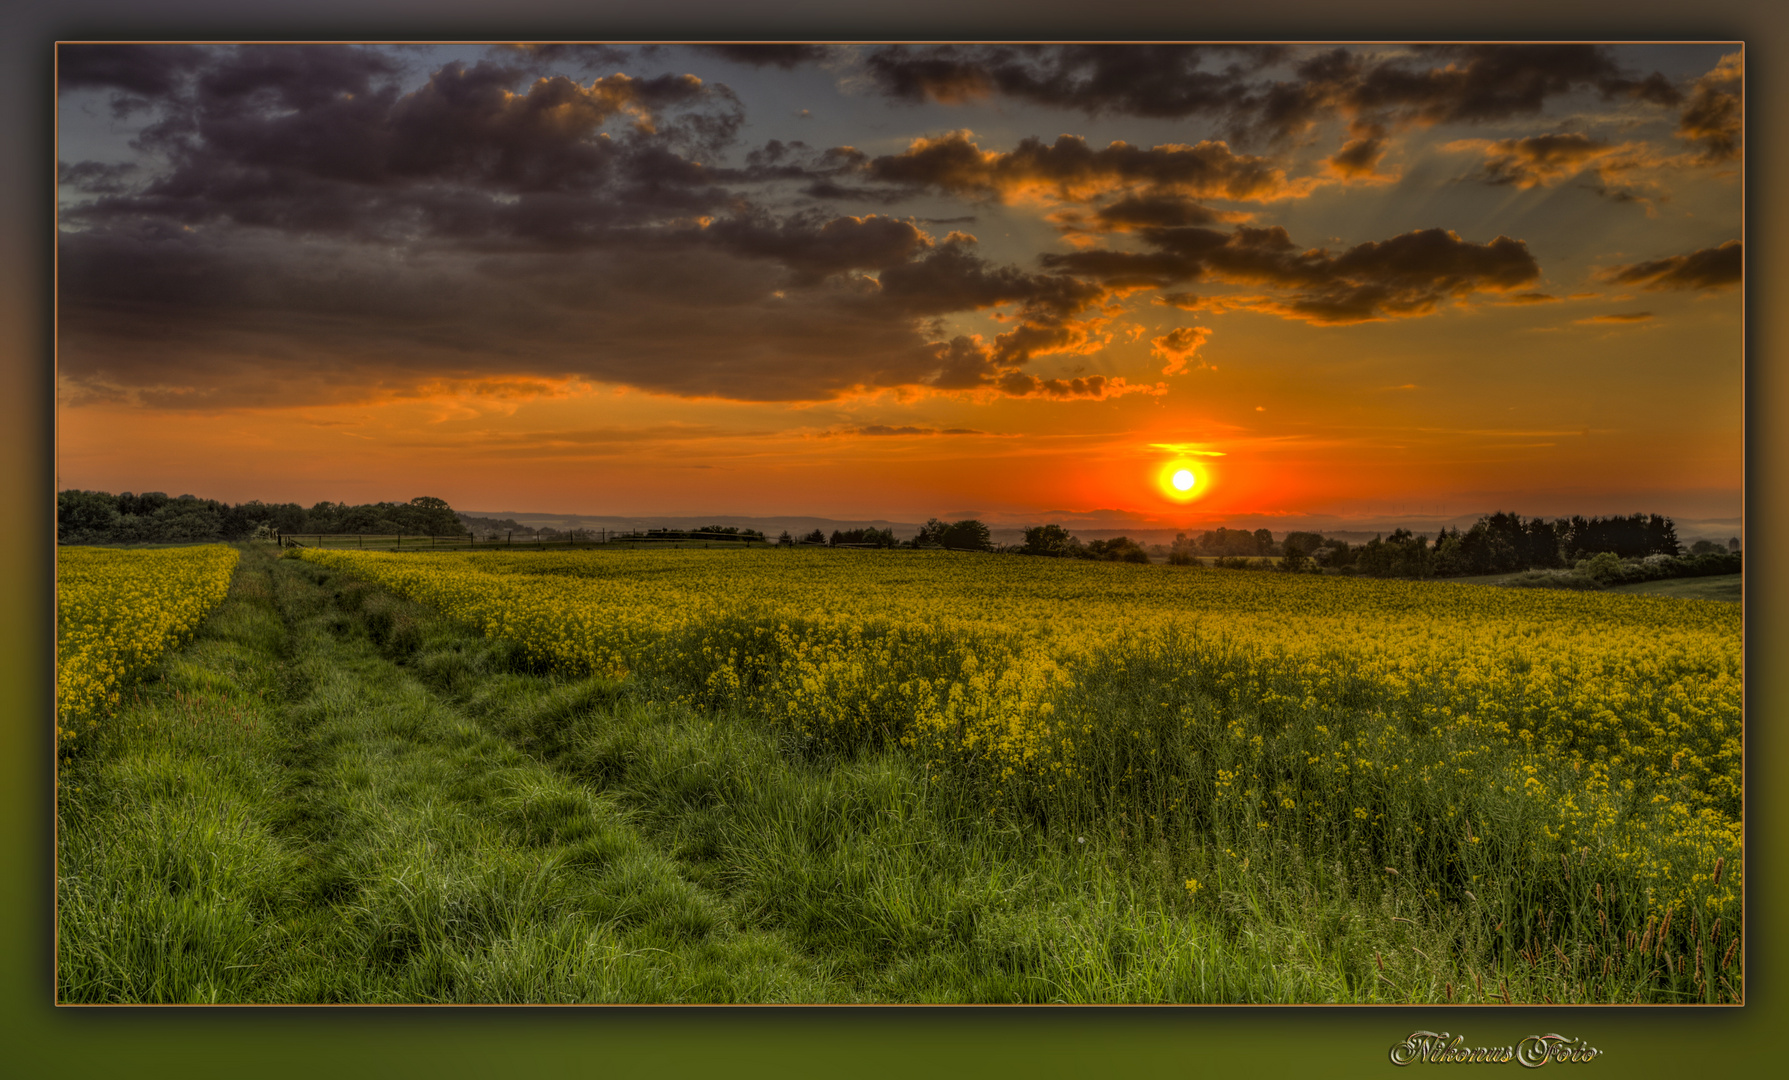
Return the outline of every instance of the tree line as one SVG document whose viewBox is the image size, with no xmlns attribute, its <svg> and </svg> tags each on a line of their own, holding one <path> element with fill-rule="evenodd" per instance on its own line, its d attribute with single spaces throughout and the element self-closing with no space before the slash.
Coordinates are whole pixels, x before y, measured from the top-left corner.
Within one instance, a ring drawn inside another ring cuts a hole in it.
<svg viewBox="0 0 1789 1080">
<path fill-rule="evenodd" d="M 1277 557 L 1276 569 L 1294 571 L 1322 570 L 1382 577 L 1452 577 L 1572 568 L 1587 559 L 1604 553 L 1617 560 L 1676 560 L 1671 567 L 1676 573 L 1739 573 L 1739 541 L 1736 536 L 1724 544 L 1703 540 L 1686 549 L 1678 540 L 1672 519 L 1656 513 L 1603 517 L 1529 518 L 1501 511 L 1483 516 L 1468 529 L 1442 528 L 1433 538 L 1404 528 L 1359 544 L 1313 532 L 1293 531 L 1277 542 L 1269 530 L 1213 529 L 1195 535 L 1179 534 L 1167 554 L 1169 563 L 1186 564 L 1212 557 L 1218 566 L 1261 566 L 1262 557 Z M 1057 524 L 1028 528 L 1017 553 L 1042 556 L 1149 561 L 1145 549 L 1123 537 L 1083 544 Z"/>
<path fill-rule="evenodd" d="M 160 492 L 110 494 L 106 492 L 69 489 L 57 494 L 59 544 L 193 543 L 243 540 L 272 533 L 337 533 L 463 536 L 467 531 L 446 501 L 425 495 L 403 503 L 387 502 L 354 505 L 324 501 L 307 508 L 297 503 L 264 503 L 257 500 L 233 504 L 187 495 L 172 497 Z"/>
<path fill-rule="evenodd" d="M 1672 520 L 1660 514 L 1546 519 L 1499 511 L 1482 517 L 1468 529 L 1442 528 L 1433 538 L 1404 528 L 1359 544 L 1313 532 L 1293 531 L 1277 542 L 1268 529 L 1244 530 L 1221 527 L 1192 535 L 1180 534 L 1166 553 L 1169 563 L 1184 564 L 1213 557 L 1219 566 L 1260 567 L 1262 557 L 1277 558 L 1274 568 L 1290 571 L 1326 571 L 1382 577 L 1453 577 L 1574 568 L 1595 556 L 1654 565 L 1623 570 L 1628 577 L 1740 572 L 1739 538 L 1720 544 L 1703 539 L 1687 549 L 1678 540 Z M 458 514 L 442 499 L 424 496 L 407 501 L 351 505 L 324 501 L 307 508 L 295 503 L 227 502 L 154 492 L 117 494 L 70 489 L 58 493 L 58 543 L 69 544 L 189 543 L 245 540 L 257 535 L 317 533 L 558 537 L 562 531 L 550 527 L 530 528 L 513 521 Z M 905 542 L 888 529 L 814 530 L 798 538 L 784 531 L 777 544 L 996 551 L 988 525 L 972 518 L 949 523 L 933 517 Z M 1151 551 L 1127 536 L 1083 542 L 1058 524 L 1026 528 L 1022 544 L 997 550 L 1033 556 L 1148 563 Z M 765 537 L 755 530 L 716 525 L 696 531 L 763 541 Z M 1599 562 L 1601 578 L 1615 573 Z"/>
</svg>

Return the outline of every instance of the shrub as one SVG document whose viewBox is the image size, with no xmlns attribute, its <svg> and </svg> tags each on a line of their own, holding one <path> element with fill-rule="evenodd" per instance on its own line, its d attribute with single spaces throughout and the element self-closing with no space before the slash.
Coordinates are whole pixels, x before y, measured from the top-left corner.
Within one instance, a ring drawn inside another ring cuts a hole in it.
<svg viewBox="0 0 1789 1080">
<path fill-rule="evenodd" d="M 1612 552 L 1602 552 L 1588 558 L 1579 560 L 1575 568 L 1576 572 L 1592 579 L 1601 585 L 1606 585 L 1620 582 L 1624 576 L 1624 567 L 1621 559 Z"/>
</svg>

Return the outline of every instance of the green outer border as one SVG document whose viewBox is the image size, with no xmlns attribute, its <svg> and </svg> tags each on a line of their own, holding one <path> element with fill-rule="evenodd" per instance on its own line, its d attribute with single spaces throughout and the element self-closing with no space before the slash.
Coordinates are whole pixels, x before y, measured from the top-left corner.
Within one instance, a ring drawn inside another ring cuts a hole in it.
<svg viewBox="0 0 1789 1080">
<path fill-rule="evenodd" d="M 559 1070 L 608 1076 L 869 1074 L 1173 1075 L 1214 1069 L 1317 1076 L 1384 1075 L 1389 1047 L 1414 1029 L 1452 1030 L 1476 1045 L 1499 1045 L 1549 1031 L 1585 1039 L 1608 1056 L 1590 1066 L 1628 1076 L 1682 1077 L 1710 1067 L 1746 1076 L 1762 1072 L 1783 1007 L 1785 937 L 1772 917 L 1783 909 L 1782 842 L 1785 804 L 1767 780 L 1784 776 L 1785 675 L 1767 659 L 1785 655 L 1780 571 L 1763 559 L 1750 572 L 1749 680 L 1750 1004 L 1742 1008 L 1536 1009 L 1185 1008 L 1041 1009 L 58 1009 L 51 1007 L 48 758 L 53 526 L 28 513 L 0 550 L 0 1017 L 0 1050 L 18 1076 L 378 1075 L 504 1075 Z M 720 38 L 1272 38 L 1294 28 L 1316 40 L 1433 38 L 1745 40 L 1751 132 L 1781 132 L 1788 81 L 1772 69 L 1785 48 L 1785 17 L 1752 0 L 1705 0 L 1688 10 L 1662 0 L 1595 0 L 1594 5 L 1511 0 L 1462 12 L 1415 0 L 1378 0 L 1341 6 L 1307 0 L 1269 0 L 1202 13 L 1184 0 L 1126 0 L 1114 9 L 1077 0 L 1031 0 L 1018 23 L 986 5 L 950 0 L 907 0 L 886 10 L 791 0 L 754 4 L 749 19 L 718 0 L 524 0 L 494 7 L 479 0 L 272 0 L 249 8 L 222 0 L 187 0 L 160 6 L 152 22 L 126 0 L 15 0 L 0 17 L 8 94 L 0 99 L 0 128 L 11 153 L 0 159 L 0 186 L 9 212 L 0 216 L 0 438 L 5 445 L 2 504 L 51 508 L 54 488 L 51 377 L 51 43 L 58 38 L 178 39 L 316 37 L 563 38 L 674 39 L 704 32 Z M 1766 419 L 1789 414 L 1780 331 L 1765 316 L 1785 297 L 1778 249 L 1779 212 L 1758 198 L 1748 204 L 1748 516 L 1764 536 L 1784 536 L 1783 436 Z M 1789 175 L 1783 141 L 1756 137 L 1747 164 L 1748 190 L 1764 192 L 1759 177 Z"/>
</svg>

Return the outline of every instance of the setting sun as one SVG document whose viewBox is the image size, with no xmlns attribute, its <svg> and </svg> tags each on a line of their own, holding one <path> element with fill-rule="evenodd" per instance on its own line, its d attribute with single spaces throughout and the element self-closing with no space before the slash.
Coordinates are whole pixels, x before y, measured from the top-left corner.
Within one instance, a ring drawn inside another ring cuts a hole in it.
<svg viewBox="0 0 1789 1080">
<path fill-rule="evenodd" d="M 1157 475 L 1158 488 L 1169 498 L 1179 503 L 1187 503 L 1206 494 L 1209 477 L 1204 464 L 1178 457 L 1162 465 Z"/>
</svg>

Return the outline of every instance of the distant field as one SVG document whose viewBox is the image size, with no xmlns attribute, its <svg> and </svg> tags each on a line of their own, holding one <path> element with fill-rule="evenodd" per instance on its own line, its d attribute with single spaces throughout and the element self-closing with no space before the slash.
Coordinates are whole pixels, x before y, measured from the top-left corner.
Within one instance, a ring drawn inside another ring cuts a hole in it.
<svg viewBox="0 0 1789 1080">
<path fill-rule="evenodd" d="M 1743 573 L 1693 578 L 1670 579 L 1612 587 L 1607 591 L 1631 594 L 1739 603 L 1743 598 Z"/>
<path fill-rule="evenodd" d="M 1742 600 L 1742 574 L 1670 579 L 1615 586 L 1600 591 L 1612 594 L 1622 594 L 1684 599 L 1694 599 L 1736 603 Z M 1440 579 L 1450 583 L 1484 585 L 1498 585 L 1521 576 L 1520 572 L 1499 574 L 1470 576 Z"/>
</svg>

